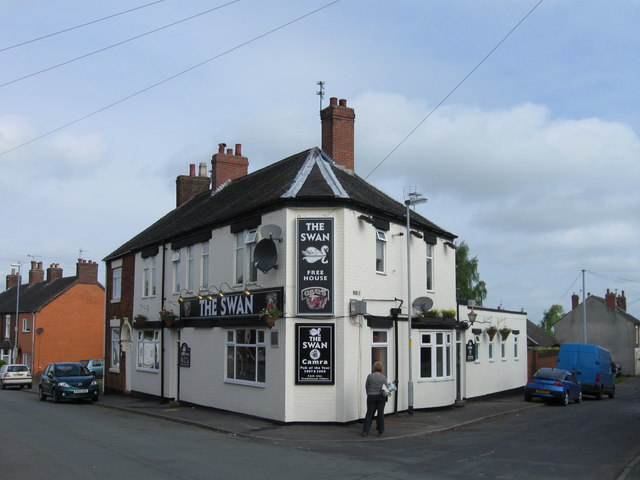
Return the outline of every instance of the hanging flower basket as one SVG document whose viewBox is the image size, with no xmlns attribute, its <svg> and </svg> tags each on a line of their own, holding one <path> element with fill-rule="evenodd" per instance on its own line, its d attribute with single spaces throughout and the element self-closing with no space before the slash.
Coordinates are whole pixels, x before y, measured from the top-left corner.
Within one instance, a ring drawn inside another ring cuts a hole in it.
<svg viewBox="0 0 640 480">
<path fill-rule="evenodd" d="M 147 320 L 147 316 L 142 314 L 139 314 L 134 317 L 134 327 L 137 328 L 144 328 L 145 325 Z"/>
<path fill-rule="evenodd" d="M 283 313 L 275 307 L 267 307 L 269 308 L 262 309 L 259 314 L 260 316 L 265 322 L 269 328 L 272 328 L 277 320 L 283 316 Z"/>
<path fill-rule="evenodd" d="M 489 336 L 490 341 L 492 341 L 497 333 L 498 331 L 498 330 L 495 326 L 491 326 L 485 329 L 485 333 Z"/>
<path fill-rule="evenodd" d="M 499 330 L 499 332 L 501 335 L 503 341 L 506 340 L 511 332 L 511 329 L 506 327 L 503 328 Z"/>
<path fill-rule="evenodd" d="M 164 326 L 169 328 L 175 326 L 176 321 L 177 319 L 177 315 L 171 310 L 169 310 L 163 307 L 163 308 L 159 313 L 159 314 Z"/>
</svg>

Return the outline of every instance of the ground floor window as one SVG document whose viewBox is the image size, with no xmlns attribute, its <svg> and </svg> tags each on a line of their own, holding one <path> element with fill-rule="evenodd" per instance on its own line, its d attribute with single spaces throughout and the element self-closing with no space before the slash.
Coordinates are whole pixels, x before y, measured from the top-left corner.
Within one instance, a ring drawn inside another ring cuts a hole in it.
<svg viewBox="0 0 640 480">
<path fill-rule="evenodd" d="M 6 363 L 11 363 L 11 349 L 2 349 L 0 352 L 0 360 L 2 360 Z"/>
<path fill-rule="evenodd" d="M 518 348 L 518 337 L 514 335 L 514 358 L 516 359 L 520 358 L 517 356 L 519 355 Z"/>
<path fill-rule="evenodd" d="M 226 378 L 227 380 L 260 384 L 264 384 L 266 380 L 266 335 L 264 329 L 233 329 L 227 331 L 227 359 Z"/>
<path fill-rule="evenodd" d="M 111 328 L 111 352 L 110 367 L 116 369 L 120 367 L 120 328 Z"/>
<path fill-rule="evenodd" d="M 452 336 L 451 332 L 420 332 L 420 378 L 433 379 L 450 378 L 452 374 L 451 372 L 452 364 Z"/>
<path fill-rule="evenodd" d="M 22 356 L 22 363 L 28 367 L 29 367 L 30 370 L 34 370 L 32 368 L 31 361 L 31 357 L 29 353 L 23 353 Z"/>
<path fill-rule="evenodd" d="M 160 354 L 159 349 L 160 345 L 159 338 L 160 330 L 140 330 L 138 333 L 138 356 L 137 365 L 138 369 L 155 370 L 159 370 L 160 366 Z"/>
<path fill-rule="evenodd" d="M 383 367 L 383 373 L 386 377 L 388 371 L 387 366 L 388 340 L 388 332 L 385 330 L 374 330 L 372 333 L 372 345 L 371 349 L 372 359 L 372 364 L 378 361 L 382 363 Z"/>
</svg>

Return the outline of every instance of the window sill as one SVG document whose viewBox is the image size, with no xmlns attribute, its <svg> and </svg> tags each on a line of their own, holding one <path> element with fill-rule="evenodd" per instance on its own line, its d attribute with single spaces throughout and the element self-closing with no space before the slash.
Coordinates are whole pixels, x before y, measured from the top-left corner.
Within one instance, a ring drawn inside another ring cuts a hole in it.
<svg viewBox="0 0 640 480">
<path fill-rule="evenodd" d="M 111 373 L 118 373 L 118 374 L 120 373 L 120 369 L 118 368 L 110 367 L 108 371 Z"/>
<path fill-rule="evenodd" d="M 141 372 L 152 373 L 159 374 L 161 370 L 157 369 L 152 369 L 136 367 L 136 371 Z"/>
<path fill-rule="evenodd" d="M 226 378 L 224 382 L 230 384 L 241 385 L 245 386 L 262 388 L 266 388 L 266 383 L 261 383 L 248 381 L 231 379 Z"/>
<path fill-rule="evenodd" d="M 121 299 L 119 298 L 114 298 L 110 300 L 110 303 L 114 304 L 115 303 L 120 303 Z"/>
</svg>

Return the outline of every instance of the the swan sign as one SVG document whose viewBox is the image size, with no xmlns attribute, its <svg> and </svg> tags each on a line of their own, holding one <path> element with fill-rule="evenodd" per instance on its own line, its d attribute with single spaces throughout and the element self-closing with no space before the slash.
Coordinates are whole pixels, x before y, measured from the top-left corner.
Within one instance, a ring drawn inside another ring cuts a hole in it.
<svg viewBox="0 0 640 480">
<path fill-rule="evenodd" d="M 303 315 L 314 315 L 325 316 L 334 314 L 333 289 L 333 266 L 334 262 L 333 249 L 333 218 L 297 218 L 297 313 Z"/>
</svg>

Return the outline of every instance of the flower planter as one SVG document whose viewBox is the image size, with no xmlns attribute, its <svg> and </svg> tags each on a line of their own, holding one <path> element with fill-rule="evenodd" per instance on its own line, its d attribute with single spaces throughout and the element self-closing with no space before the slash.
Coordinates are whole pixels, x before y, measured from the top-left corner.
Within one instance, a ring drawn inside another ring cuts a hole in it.
<svg viewBox="0 0 640 480">
<path fill-rule="evenodd" d="M 498 332 L 496 328 L 495 327 L 491 328 L 492 327 L 488 328 L 485 331 L 489 337 L 490 341 L 494 341 L 493 340 L 495 336 Z"/>
</svg>

